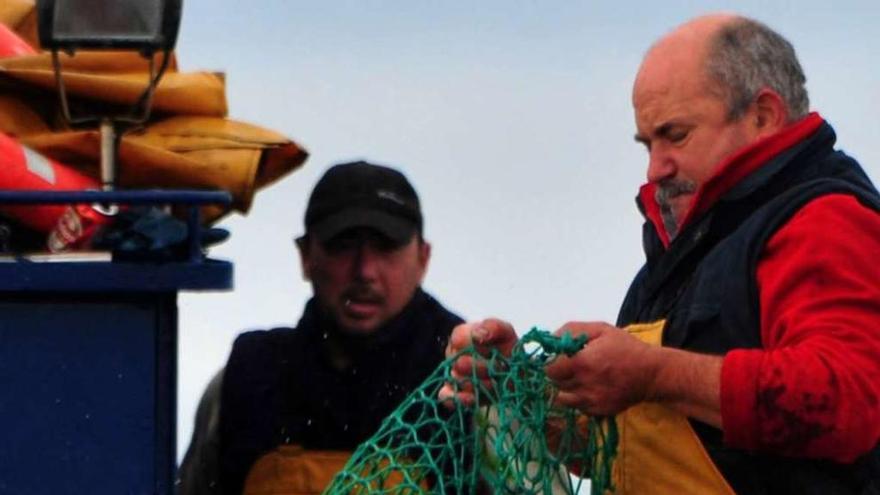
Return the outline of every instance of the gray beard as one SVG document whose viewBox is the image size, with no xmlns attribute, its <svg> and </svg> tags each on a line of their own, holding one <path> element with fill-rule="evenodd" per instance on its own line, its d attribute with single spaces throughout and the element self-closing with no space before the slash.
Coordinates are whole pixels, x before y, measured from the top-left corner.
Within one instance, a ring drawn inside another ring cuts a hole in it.
<svg viewBox="0 0 880 495">
<path fill-rule="evenodd" d="M 670 242 L 679 234 L 679 224 L 673 213 L 672 207 L 669 201 L 682 194 L 696 192 L 697 186 L 695 181 L 670 179 L 659 183 L 655 195 L 655 199 L 659 206 L 662 220 Z"/>
<path fill-rule="evenodd" d="M 660 212 L 662 220 L 670 242 L 678 236 L 678 224 L 668 204 L 660 204 Z"/>
</svg>

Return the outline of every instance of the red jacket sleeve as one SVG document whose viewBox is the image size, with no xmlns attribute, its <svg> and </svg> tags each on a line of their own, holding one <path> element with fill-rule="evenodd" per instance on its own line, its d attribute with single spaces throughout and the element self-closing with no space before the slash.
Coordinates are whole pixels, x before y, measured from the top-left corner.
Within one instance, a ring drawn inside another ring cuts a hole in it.
<svg viewBox="0 0 880 495">
<path fill-rule="evenodd" d="M 732 447 L 787 455 L 827 459 L 847 463 L 870 450 L 880 439 L 880 252 L 880 216 L 851 196 L 836 194 L 822 197 L 809 203 L 772 237 L 766 246 L 757 270 L 763 350 L 733 350 L 724 357 L 722 369 L 721 398 L 722 425 L 725 442 Z"/>
</svg>

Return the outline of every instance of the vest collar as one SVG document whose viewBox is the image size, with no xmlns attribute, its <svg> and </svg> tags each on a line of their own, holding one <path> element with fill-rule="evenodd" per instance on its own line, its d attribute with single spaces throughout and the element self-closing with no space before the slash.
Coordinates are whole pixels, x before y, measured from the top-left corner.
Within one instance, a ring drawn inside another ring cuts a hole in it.
<svg viewBox="0 0 880 495">
<path fill-rule="evenodd" d="M 825 122 L 818 113 L 814 112 L 773 135 L 757 141 L 740 149 L 719 164 L 717 172 L 696 191 L 691 208 L 686 214 L 679 231 L 680 233 L 698 217 L 710 209 L 725 194 L 747 177 L 779 154 L 813 135 Z M 655 199 L 657 183 L 647 183 L 640 188 L 637 202 L 643 214 L 653 226 L 664 247 L 668 248 L 670 241 L 660 213 L 660 208 Z"/>
</svg>

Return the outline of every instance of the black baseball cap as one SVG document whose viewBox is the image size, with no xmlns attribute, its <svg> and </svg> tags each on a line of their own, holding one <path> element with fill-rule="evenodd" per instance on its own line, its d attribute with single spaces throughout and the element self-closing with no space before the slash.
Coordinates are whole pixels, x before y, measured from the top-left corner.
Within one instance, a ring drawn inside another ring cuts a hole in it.
<svg viewBox="0 0 880 495">
<path fill-rule="evenodd" d="M 373 228 L 396 243 L 405 243 L 417 232 L 421 233 L 423 222 L 419 199 L 415 190 L 405 176 L 395 169 L 362 161 L 335 165 L 327 170 L 315 186 L 308 201 L 304 222 L 307 235 L 314 236 L 322 243 L 349 229 L 359 227 Z"/>
</svg>

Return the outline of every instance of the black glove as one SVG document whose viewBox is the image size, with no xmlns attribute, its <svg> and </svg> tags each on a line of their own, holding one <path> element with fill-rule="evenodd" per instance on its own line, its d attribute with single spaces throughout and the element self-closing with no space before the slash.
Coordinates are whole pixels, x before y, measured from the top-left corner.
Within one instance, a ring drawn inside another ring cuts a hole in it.
<svg viewBox="0 0 880 495">
<path fill-rule="evenodd" d="M 112 223 L 97 233 L 92 242 L 93 248 L 113 251 L 114 259 L 138 261 L 163 261 L 188 259 L 189 255 L 188 229 L 186 223 L 155 207 L 130 207 L 117 214 Z M 225 241 L 229 235 L 227 230 L 219 228 L 210 228 L 201 231 L 200 244 L 203 248 Z"/>
</svg>

